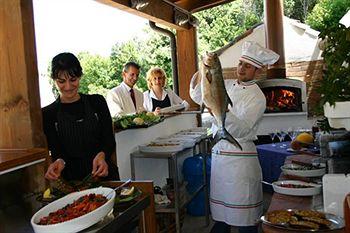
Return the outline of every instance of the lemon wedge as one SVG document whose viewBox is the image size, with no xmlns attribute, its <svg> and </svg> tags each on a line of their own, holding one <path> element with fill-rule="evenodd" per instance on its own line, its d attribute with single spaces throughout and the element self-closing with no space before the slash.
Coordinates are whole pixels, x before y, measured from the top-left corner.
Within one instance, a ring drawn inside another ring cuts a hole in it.
<svg viewBox="0 0 350 233">
<path fill-rule="evenodd" d="M 49 188 L 45 190 L 43 194 L 43 198 L 51 198 L 51 192 L 50 188 Z"/>
<path fill-rule="evenodd" d="M 128 188 L 121 190 L 121 195 L 124 196 L 128 196 L 132 195 L 135 189 L 134 186 L 130 188 Z"/>
</svg>

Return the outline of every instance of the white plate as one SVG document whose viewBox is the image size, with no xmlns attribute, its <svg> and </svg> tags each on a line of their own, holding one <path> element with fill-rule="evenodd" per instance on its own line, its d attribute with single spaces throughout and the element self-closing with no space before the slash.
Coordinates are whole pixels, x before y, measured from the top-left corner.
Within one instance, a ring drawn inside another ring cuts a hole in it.
<svg viewBox="0 0 350 233">
<path fill-rule="evenodd" d="M 303 177 L 317 177 L 322 176 L 326 173 L 326 169 L 325 165 L 320 165 L 319 169 L 312 169 L 300 170 L 296 170 L 299 168 L 306 167 L 301 165 L 295 164 L 291 163 L 293 164 L 287 164 L 281 167 L 281 171 L 282 170 L 284 174 L 291 175 L 293 175 Z"/>
<path fill-rule="evenodd" d="M 152 153 L 166 153 L 177 152 L 183 150 L 184 148 L 182 144 L 176 144 L 169 146 L 150 146 L 149 144 L 147 145 L 139 145 L 139 149 L 141 152 Z M 164 143 L 160 143 L 158 144 L 162 144 Z"/>
<path fill-rule="evenodd" d="M 170 106 L 171 107 L 166 107 L 161 109 L 160 112 L 161 113 L 173 112 L 179 110 L 186 108 L 184 107 L 186 106 L 182 103 L 179 104 Z"/>
<path fill-rule="evenodd" d="M 115 193 L 113 189 L 104 187 L 99 187 L 69 194 L 47 205 L 34 214 L 31 220 L 31 224 L 33 228 L 35 233 L 61 233 L 63 232 L 68 233 L 72 233 L 80 231 L 93 225 L 100 221 L 103 218 L 112 210 L 114 205 Z M 48 214 L 62 208 L 67 205 L 72 203 L 80 197 L 91 193 L 100 194 L 107 196 L 108 200 L 106 203 L 95 210 L 88 213 L 77 218 L 60 223 L 47 225 L 37 225 L 41 218 L 50 215 Z"/>
<path fill-rule="evenodd" d="M 182 148 L 190 148 L 194 146 L 195 145 L 195 141 L 191 140 L 178 139 L 174 138 L 173 139 L 169 138 L 171 139 L 161 139 L 157 140 L 157 139 L 153 142 L 160 143 L 167 143 L 176 144 L 180 144 L 184 147 Z"/>
<path fill-rule="evenodd" d="M 294 180 L 285 180 L 283 181 L 277 181 L 272 183 L 273 188 L 275 192 L 288 195 L 299 196 L 311 196 L 319 194 L 321 192 L 322 186 L 317 184 Z M 290 188 L 278 186 L 281 184 L 289 184 L 300 185 L 304 185 L 313 186 L 309 188 Z"/>
</svg>

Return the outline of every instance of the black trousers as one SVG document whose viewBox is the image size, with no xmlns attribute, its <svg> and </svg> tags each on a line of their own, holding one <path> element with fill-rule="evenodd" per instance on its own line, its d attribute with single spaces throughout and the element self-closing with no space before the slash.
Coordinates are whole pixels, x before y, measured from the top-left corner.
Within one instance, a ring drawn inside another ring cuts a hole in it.
<svg viewBox="0 0 350 233">
<path fill-rule="evenodd" d="M 211 233 L 230 233 L 231 228 L 232 227 L 224 222 L 220 222 L 216 221 L 210 232 Z M 239 233 L 258 233 L 258 227 L 254 225 L 255 226 L 250 226 L 238 227 Z"/>
</svg>

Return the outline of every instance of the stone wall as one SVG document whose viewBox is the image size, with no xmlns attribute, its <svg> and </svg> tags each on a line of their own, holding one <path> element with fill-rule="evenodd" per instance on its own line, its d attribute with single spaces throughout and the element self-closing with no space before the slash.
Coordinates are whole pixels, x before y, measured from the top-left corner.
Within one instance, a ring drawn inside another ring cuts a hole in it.
<svg viewBox="0 0 350 233">
<path fill-rule="evenodd" d="M 295 79 L 300 80 L 306 82 L 307 94 L 308 117 L 311 117 L 316 115 L 315 109 L 318 105 L 320 99 L 320 95 L 317 91 L 317 89 L 320 84 L 320 80 L 322 79 L 323 61 L 321 60 L 317 60 L 315 61 L 292 62 L 286 64 L 286 74 L 287 78 Z M 229 79 L 231 78 L 236 79 L 237 77 L 236 73 L 237 67 L 229 68 L 223 69 L 223 74 L 225 79 Z M 266 78 L 266 68 L 264 68 L 261 74 L 257 79 Z"/>
</svg>

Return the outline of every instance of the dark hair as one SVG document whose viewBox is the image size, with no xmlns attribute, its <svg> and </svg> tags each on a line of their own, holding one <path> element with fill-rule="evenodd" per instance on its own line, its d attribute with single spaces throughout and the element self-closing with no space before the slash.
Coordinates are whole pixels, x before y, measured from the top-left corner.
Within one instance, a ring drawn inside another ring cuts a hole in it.
<svg viewBox="0 0 350 233">
<path fill-rule="evenodd" d="M 139 70 L 140 68 L 140 64 L 139 66 L 136 62 L 130 61 L 132 62 L 128 62 L 124 65 L 123 70 L 123 72 L 127 72 L 130 67 L 133 67 Z"/>
<path fill-rule="evenodd" d="M 51 78 L 56 80 L 61 72 L 66 72 L 72 77 L 80 77 L 83 75 L 82 68 L 79 61 L 75 55 L 74 54 L 65 52 L 66 53 L 61 53 L 57 55 L 52 59 L 51 66 Z"/>
</svg>

